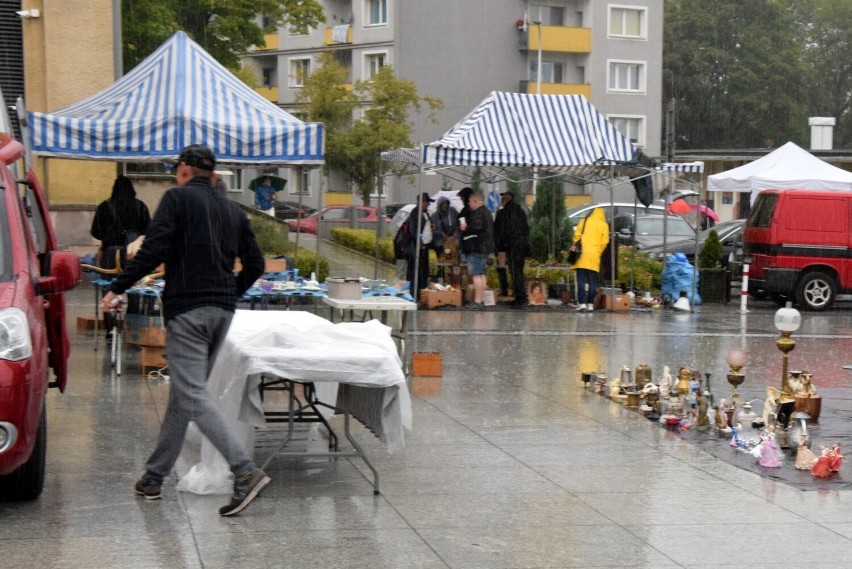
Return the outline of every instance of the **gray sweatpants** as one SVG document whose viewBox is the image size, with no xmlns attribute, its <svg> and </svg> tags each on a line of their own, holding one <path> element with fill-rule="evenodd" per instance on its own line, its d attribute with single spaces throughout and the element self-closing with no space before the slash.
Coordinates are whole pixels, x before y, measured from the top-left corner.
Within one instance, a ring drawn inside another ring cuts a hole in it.
<svg viewBox="0 0 852 569">
<path fill-rule="evenodd" d="M 211 398 L 206 383 L 217 353 L 225 337 L 234 314 L 219 307 L 201 307 L 171 318 L 167 323 L 167 340 L 166 353 L 171 384 L 168 403 L 156 448 L 146 463 L 148 475 L 162 480 L 171 472 L 181 450 L 189 421 L 194 421 L 204 435 L 225 458 L 236 476 L 255 469 L 254 462 L 228 428 L 221 414 Z"/>
</svg>

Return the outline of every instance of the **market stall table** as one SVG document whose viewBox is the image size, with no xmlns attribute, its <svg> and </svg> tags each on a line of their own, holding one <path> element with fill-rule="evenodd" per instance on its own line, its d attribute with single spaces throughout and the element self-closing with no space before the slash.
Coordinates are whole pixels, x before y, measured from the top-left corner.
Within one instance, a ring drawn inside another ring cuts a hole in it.
<svg viewBox="0 0 852 569">
<path fill-rule="evenodd" d="M 277 378 L 290 383 L 290 388 L 299 383 L 312 384 L 318 401 L 344 414 L 346 437 L 353 446 L 353 451 L 330 451 L 326 453 L 280 453 L 292 433 L 292 419 L 287 436 L 266 462 L 275 456 L 304 457 L 360 457 L 374 473 L 374 491 L 379 492 L 379 476 L 366 454 L 352 438 L 348 428 L 349 416 L 357 418 L 393 451 L 404 447 L 404 428 L 411 428 L 411 400 L 390 329 L 376 320 L 359 323 L 334 323 L 306 311 L 257 311 L 237 310 L 228 333 L 209 377 L 208 387 L 229 425 L 248 450 L 253 451 L 255 427 L 267 425 L 260 388 L 265 378 Z M 202 494 L 231 493 L 230 471 L 224 459 L 206 440 L 202 439 L 201 460 L 179 482 L 177 489 Z"/>
</svg>

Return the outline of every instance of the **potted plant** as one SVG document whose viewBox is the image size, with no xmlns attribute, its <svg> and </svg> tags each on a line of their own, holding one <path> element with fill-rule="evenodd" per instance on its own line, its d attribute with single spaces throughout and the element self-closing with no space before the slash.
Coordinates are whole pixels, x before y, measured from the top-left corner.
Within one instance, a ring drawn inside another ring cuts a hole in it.
<svg viewBox="0 0 852 569">
<path fill-rule="evenodd" d="M 711 229 L 705 241 L 698 258 L 698 266 L 700 278 L 699 289 L 703 302 L 716 302 L 725 303 L 728 299 L 728 284 L 726 272 L 726 268 L 721 266 L 721 260 L 723 253 L 723 247 L 716 231 Z"/>
</svg>

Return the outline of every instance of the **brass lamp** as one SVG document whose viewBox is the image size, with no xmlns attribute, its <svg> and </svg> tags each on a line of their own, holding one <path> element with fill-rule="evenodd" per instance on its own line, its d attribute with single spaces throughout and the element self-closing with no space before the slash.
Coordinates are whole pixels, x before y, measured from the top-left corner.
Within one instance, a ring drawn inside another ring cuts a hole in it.
<svg viewBox="0 0 852 569">
<path fill-rule="evenodd" d="M 727 351 L 726 361 L 730 368 L 730 370 L 727 375 L 727 380 L 733 387 L 731 399 L 735 401 L 739 401 L 740 397 L 736 387 L 743 383 L 745 378 L 744 374 L 740 372 L 741 368 L 747 363 L 748 355 L 745 350 L 737 348 L 732 348 Z"/>
<path fill-rule="evenodd" d="M 791 338 L 791 334 L 800 328 L 801 322 L 801 315 L 798 310 L 794 309 L 791 302 L 787 302 L 785 307 L 781 308 L 775 313 L 774 320 L 774 324 L 781 334 L 781 336 L 776 342 L 777 348 L 783 353 L 782 376 L 782 389 L 780 399 L 780 403 L 785 403 L 795 401 L 795 396 L 790 386 L 788 379 L 788 354 L 796 347 L 796 342 Z"/>
</svg>

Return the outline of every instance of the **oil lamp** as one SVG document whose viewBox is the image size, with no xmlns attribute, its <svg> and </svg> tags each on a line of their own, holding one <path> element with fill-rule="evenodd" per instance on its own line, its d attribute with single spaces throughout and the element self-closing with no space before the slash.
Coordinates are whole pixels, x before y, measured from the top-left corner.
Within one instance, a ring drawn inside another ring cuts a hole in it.
<svg viewBox="0 0 852 569">
<path fill-rule="evenodd" d="M 791 302 L 787 302 L 785 307 L 781 308 L 775 313 L 774 320 L 774 324 L 781 334 L 781 336 L 776 342 L 777 348 L 783 353 L 782 374 L 782 390 L 780 398 L 781 403 L 787 403 L 791 401 L 796 401 L 788 380 L 788 354 L 796 347 L 796 342 L 791 338 L 791 334 L 800 328 L 801 322 L 801 315 L 798 310 L 792 308 Z"/>
<path fill-rule="evenodd" d="M 738 401 L 740 397 L 736 387 L 743 383 L 745 378 L 744 374 L 740 372 L 741 368 L 747 363 L 748 356 L 746 351 L 738 348 L 732 348 L 727 351 L 726 361 L 730 368 L 730 370 L 727 375 L 727 380 L 733 387 L 731 398 L 734 402 Z"/>
</svg>

